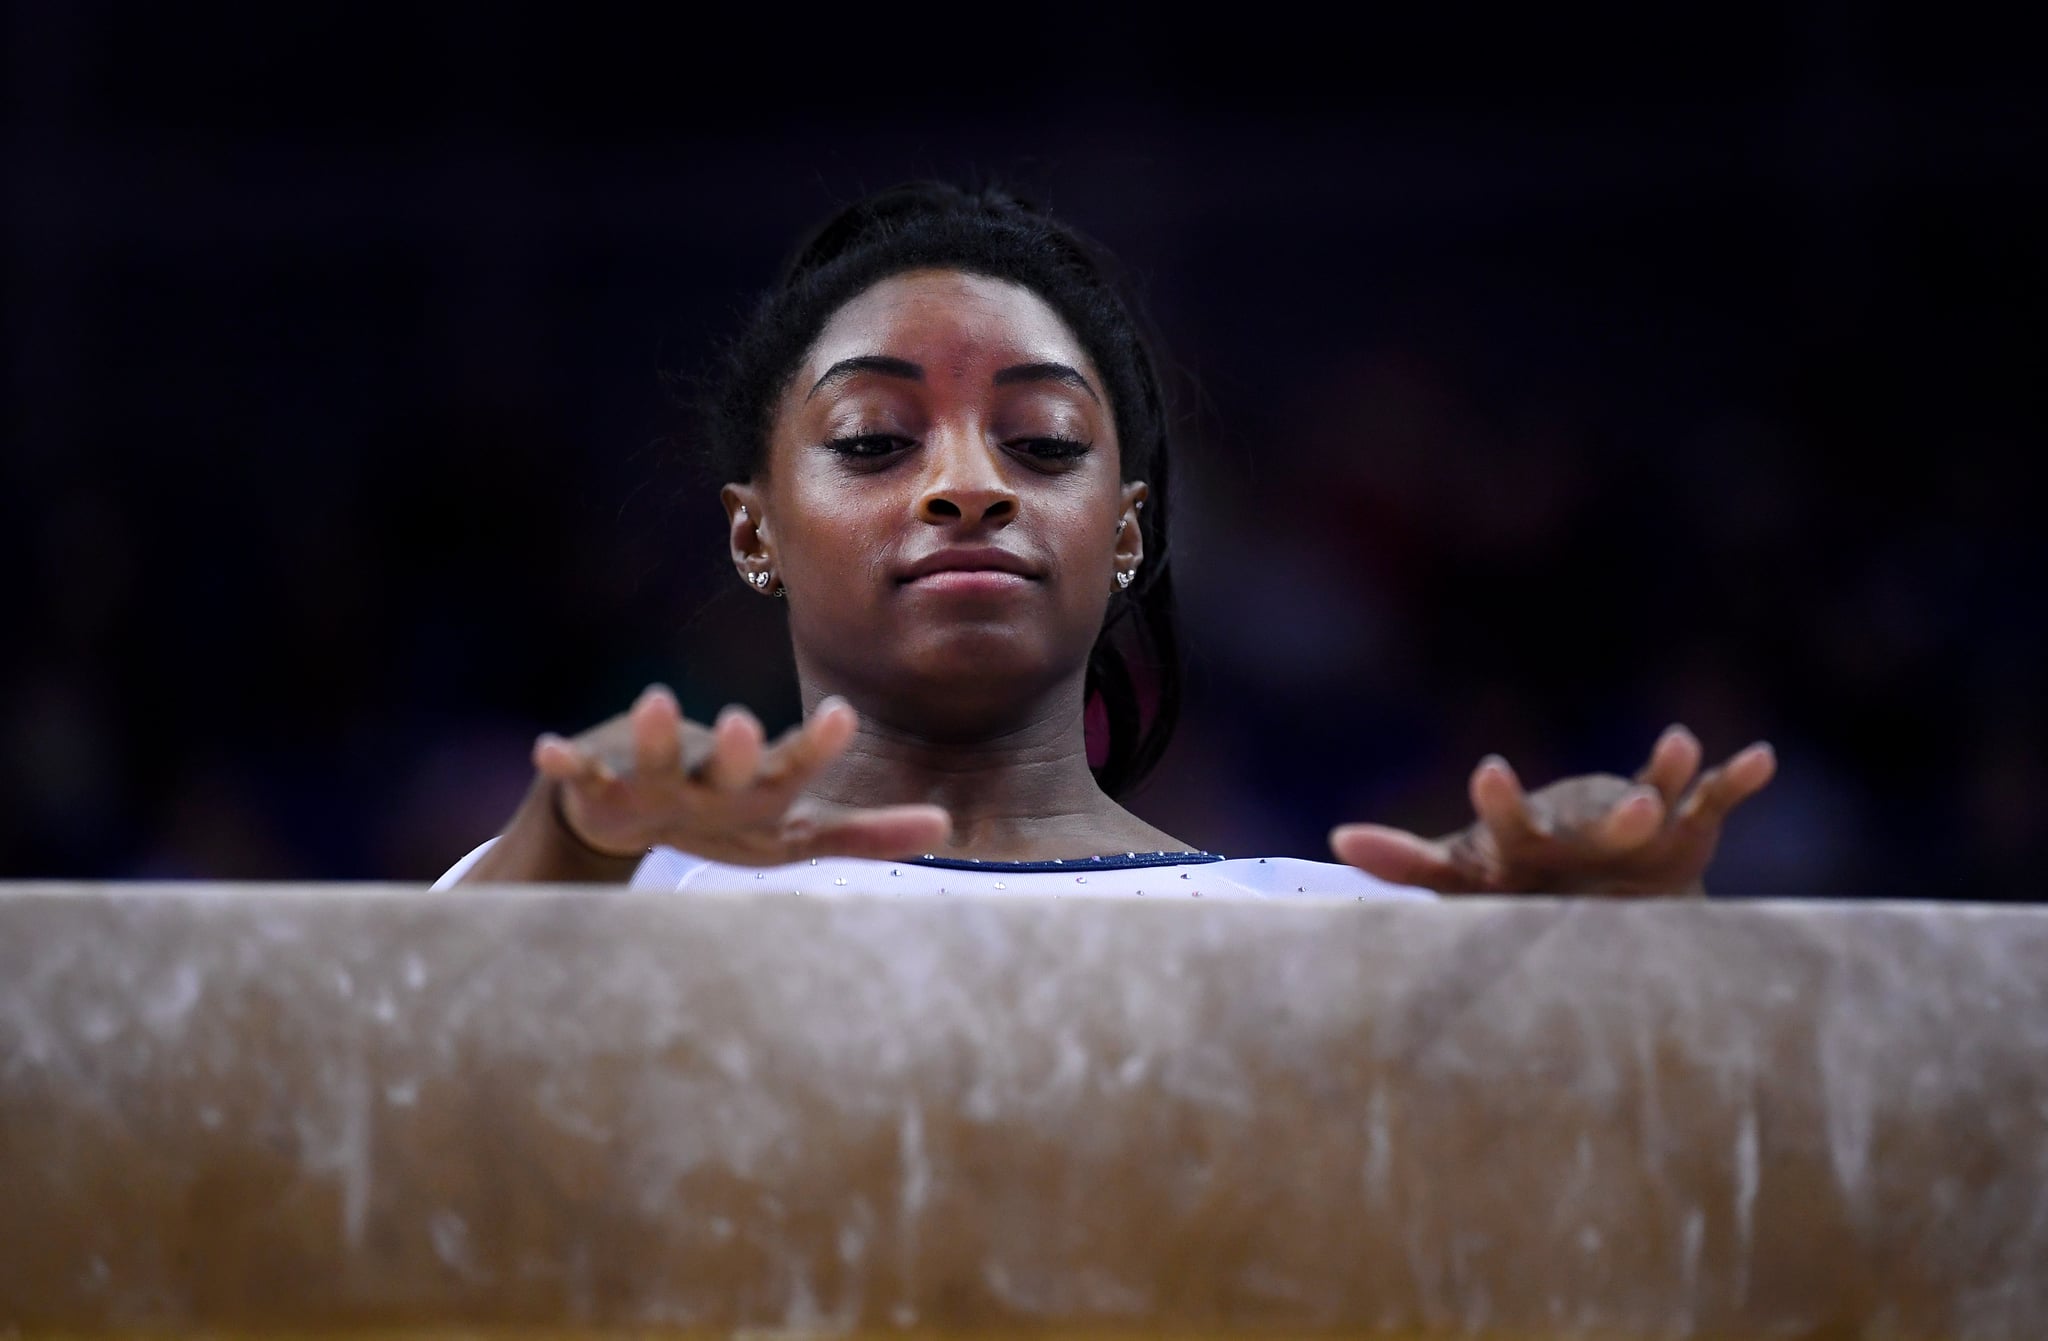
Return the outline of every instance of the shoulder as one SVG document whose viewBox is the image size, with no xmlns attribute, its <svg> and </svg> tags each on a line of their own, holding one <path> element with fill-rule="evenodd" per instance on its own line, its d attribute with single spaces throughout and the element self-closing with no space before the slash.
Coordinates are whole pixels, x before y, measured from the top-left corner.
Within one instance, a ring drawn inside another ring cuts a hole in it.
<svg viewBox="0 0 2048 1341">
<path fill-rule="evenodd" d="M 715 864 L 666 846 L 649 850 L 628 883 L 628 888 L 674 890 L 699 878 L 702 870 Z M 494 836 L 473 849 L 433 883 L 430 890 L 441 891 L 450 888 L 468 872 L 499 840 Z"/>
</svg>

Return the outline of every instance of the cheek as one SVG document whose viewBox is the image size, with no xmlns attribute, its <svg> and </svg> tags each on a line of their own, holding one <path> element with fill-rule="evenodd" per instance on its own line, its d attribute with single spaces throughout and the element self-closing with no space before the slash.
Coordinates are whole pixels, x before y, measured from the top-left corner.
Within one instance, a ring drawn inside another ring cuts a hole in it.
<svg viewBox="0 0 2048 1341">
<path fill-rule="evenodd" d="M 778 540 L 778 552 L 794 575 L 799 570 L 807 585 L 845 592 L 862 584 L 884 565 L 904 501 L 879 480 L 848 479 L 815 471 L 793 472 L 775 504 L 790 527 Z"/>
<path fill-rule="evenodd" d="M 1089 490 L 1086 495 L 1048 501 L 1042 512 L 1046 547 L 1054 553 L 1066 604 L 1078 608 L 1099 604 L 1113 585 L 1115 542 L 1115 494 Z"/>
</svg>

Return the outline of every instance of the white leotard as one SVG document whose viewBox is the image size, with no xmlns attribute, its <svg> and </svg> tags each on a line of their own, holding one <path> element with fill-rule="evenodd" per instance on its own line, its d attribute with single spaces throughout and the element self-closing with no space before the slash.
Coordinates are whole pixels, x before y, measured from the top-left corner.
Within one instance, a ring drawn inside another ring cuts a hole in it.
<svg viewBox="0 0 2048 1341">
<path fill-rule="evenodd" d="M 1050 862 L 968 862 L 925 859 L 889 862 L 835 856 L 769 868 L 730 866 L 664 847 L 655 847 L 642 860 L 627 886 L 638 890 L 760 892 L 826 897 L 851 894 L 916 897 L 971 894 L 1028 897 L 1099 897 L 1285 899 L 1427 900 L 1436 897 L 1426 890 L 1391 884 L 1349 866 L 1284 857 L 1227 859 L 1203 853 L 1124 854 Z M 470 852 L 433 885 L 445 889 L 467 872 L 496 839 Z"/>
</svg>

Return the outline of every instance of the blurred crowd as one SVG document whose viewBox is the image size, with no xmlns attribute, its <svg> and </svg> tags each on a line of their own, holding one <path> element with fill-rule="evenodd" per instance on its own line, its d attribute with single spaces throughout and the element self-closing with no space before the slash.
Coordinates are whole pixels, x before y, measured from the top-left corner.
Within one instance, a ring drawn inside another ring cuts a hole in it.
<svg viewBox="0 0 2048 1341">
<path fill-rule="evenodd" d="M 1465 86 L 1303 106 L 1206 100 L 1163 75 L 1160 98 L 1068 99 L 851 129 L 817 98 L 738 128 L 705 123 L 593 65 L 560 78 L 601 98 L 551 119 L 521 99 L 538 84 L 443 53 L 442 85 L 372 45 L 396 100 L 363 114 L 318 23 L 270 18 L 244 50 L 187 43 L 172 79 L 154 19 L 16 6 L 13 35 L 49 44 L 9 103 L 6 424 L 0 519 L 18 571 L 0 666 L 0 876 L 429 879 L 496 827 L 524 791 L 533 733 L 594 723 L 662 679 L 701 717 L 738 699 L 778 726 L 796 713 L 779 607 L 745 593 L 725 558 L 722 515 L 675 400 L 805 225 L 861 189 L 916 175 L 997 175 L 1042 198 L 1122 256 L 1165 338 L 1182 409 L 1175 552 L 1191 681 L 1182 735 L 1134 809 L 1193 843 L 1223 852 L 1320 856 L 1331 823 L 1368 818 L 1440 833 L 1466 820 L 1465 775 L 1498 750 L 1532 783 L 1583 770 L 1633 771 L 1668 721 L 1688 722 L 1717 757 L 1761 737 L 1779 748 L 1780 778 L 1732 821 L 1709 884 L 1726 895 L 2038 898 L 2044 859 L 2039 375 L 2047 272 L 2040 98 L 1998 98 L 1996 69 L 1915 75 L 1817 39 L 1721 76 L 1690 70 L 1680 97 L 1635 82 L 1471 96 Z M 547 31 L 513 34 L 520 70 L 550 58 Z"/>
</svg>

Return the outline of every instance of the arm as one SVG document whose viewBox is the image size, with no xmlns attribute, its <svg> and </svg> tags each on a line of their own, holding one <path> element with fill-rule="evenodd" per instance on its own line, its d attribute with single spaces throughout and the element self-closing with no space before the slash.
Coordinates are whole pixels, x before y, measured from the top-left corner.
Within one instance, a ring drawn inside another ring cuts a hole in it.
<svg viewBox="0 0 2048 1341">
<path fill-rule="evenodd" d="M 613 884 L 628 881 L 640 863 L 641 855 L 619 856 L 596 851 L 570 830 L 561 813 L 561 783 L 539 776 L 499 836 L 455 884 L 541 883 Z"/>
</svg>

